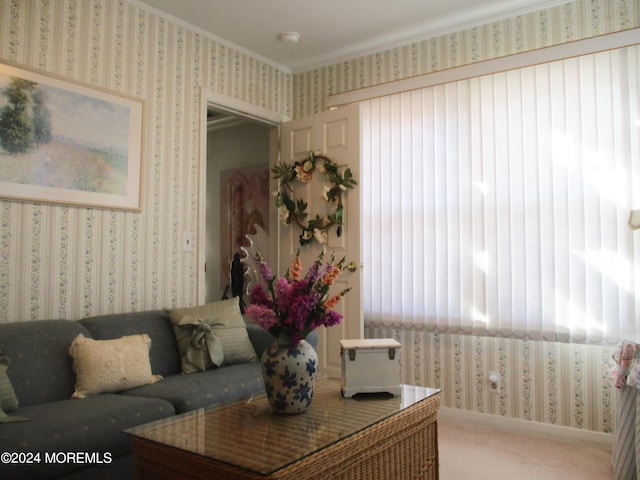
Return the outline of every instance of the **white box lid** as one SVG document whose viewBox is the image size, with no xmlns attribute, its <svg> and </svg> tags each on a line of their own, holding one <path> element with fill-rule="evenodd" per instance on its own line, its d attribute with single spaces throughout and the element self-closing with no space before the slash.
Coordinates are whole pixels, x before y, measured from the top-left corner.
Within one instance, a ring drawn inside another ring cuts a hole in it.
<svg viewBox="0 0 640 480">
<path fill-rule="evenodd" d="M 340 344 L 342 349 L 365 349 L 394 348 L 398 348 L 402 345 L 397 341 L 393 339 L 389 338 L 383 338 L 381 339 L 346 339 L 340 340 Z"/>
</svg>

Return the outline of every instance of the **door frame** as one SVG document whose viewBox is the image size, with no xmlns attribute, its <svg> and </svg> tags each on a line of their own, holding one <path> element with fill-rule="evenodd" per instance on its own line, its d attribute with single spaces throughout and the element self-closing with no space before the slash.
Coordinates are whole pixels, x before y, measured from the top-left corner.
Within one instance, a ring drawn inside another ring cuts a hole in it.
<svg viewBox="0 0 640 480">
<path fill-rule="evenodd" d="M 202 86 L 200 98 L 200 147 L 198 173 L 198 219 L 196 239 L 197 303 L 204 304 L 206 293 L 205 262 L 206 254 L 205 246 L 206 234 L 206 187 L 207 147 L 207 113 L 210 108 L 249 118 L 271 126 L 277 127 L 281 124 L 292 119 L 287 115 L 281 114 L 222 94 Z"/>
</svg>

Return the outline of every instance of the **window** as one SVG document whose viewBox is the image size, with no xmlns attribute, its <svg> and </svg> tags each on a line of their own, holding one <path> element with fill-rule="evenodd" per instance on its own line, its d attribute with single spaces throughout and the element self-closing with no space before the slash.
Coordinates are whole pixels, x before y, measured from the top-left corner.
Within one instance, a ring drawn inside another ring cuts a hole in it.
<svg viewBox="0 0 640 480">
<path fill-rule="evenodd" d="M 640 332 L 640 232 L 634 234 L 626 225 L 631 208 L 640 208 L 640 45 L 451 83 L 362 102 L 361 112 L 363 165 L 362 169 L 365 323 L 434 329 L 445 332 L 592 343 L 615 343 L 623 336 Z"/>
</svg>

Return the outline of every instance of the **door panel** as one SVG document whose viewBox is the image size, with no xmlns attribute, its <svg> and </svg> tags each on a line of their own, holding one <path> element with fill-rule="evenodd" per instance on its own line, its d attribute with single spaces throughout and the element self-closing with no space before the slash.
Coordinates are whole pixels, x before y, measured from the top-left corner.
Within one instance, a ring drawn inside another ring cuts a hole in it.
<svg viewBox="0 0 640 480">
<path fill-rule="evenodd" d="M 360 173 L 359 108 L 356 104 L 331 111 L 323 112 L 318 115 L 285 123 L 281 129 L 281 159 L 288 164 L 305 158 L 310 150 L 318 150 L 338 165 L 341 172 L 349 167 L 357 181 Z M 337 260 L 346 256 L 346 263 L 353 261 L 360 266 L 360 190 L 357 186 L 343 194 L 345 216 L 341 238 L 337 236 L 335 227 L 329 230 L 328 242 L 324 246 L 314 240 L 311 244 L 301 247 L 299 243 L 300 228 L 294 225 L 280 225 L 280 257 L 279 262 L 280 274 L 285 272 L 295 254 L 299 251 L 305 272 L 323 248 L 329 256 L 334 251 Z M 341 325 L 318 330 L 319 340 L 318 348 L 320 367 L 320 373 L 333 377 L 341 377 L 340 340 L 346 338 L 363 338 L 363 326 L 361 290 L 361 272 L 359 268 L 354 273 L 344 269 L 334 287 L 335 292 L 350 286 L 350 291 L 336 309 L 345 317 Z M 303 198 L 308 204 L 308 218 L 329 213 L 332 209 L 323 199 L 326 177 L 316 172 L 309 183 L 293 182 L 296 199 Z"/>
<path fill-rule="evenodd" d="M 292 132 L 290 137 L 292 144 L 291 151 L 293 155 L 293 159 L 301 158 L 308 152 L 314 148 L 315 141 L 314 140 L 314 130 L 312 126 L 306 127 Z"/>
<path fill-rule="evenodd" d="M 363 320 L 361 290 L 361 269 L 354 272 L 344 269 L 335 286 L 337 290 L 348 287 L 352 288 L 339 305 L 344 318 L 341 325 L 319 330 L 319 343 L 324 359 L 320 366 L 328 376 L 341 377 L 341 362 L 339 341 L 342 339 L 363 337 Z M 350 168 L 356 180 L 360 178 L 359 105 L 351 105 L 322 113 L 318 117 L 318 125 L 320 150 L 343 169 Z M 360 186 L 356 187 L 343 194 L 344 211 L 346 215 L 342 235 L 338 238 L 333 229 L 328 241 L 328 251 L 336 251 L 336 258 L 346 257 L 347 263 L 354 261 L 357 265 L 361 265 L 360 240 Z"/>
<path fill-rule="evenodd" d="M 281 127 L 281 161 L 290 164 L 307 156 L 308 152 L 316 149 L 316 121 L 315 116 L 284 123 Z M 278 271 L 279 275 L 283 275 L 289 267 L 290 261 L 295 255 L 299 248 L 298 236 L 300 232 L 296 228 L 284 226 L 278 221 L 280 229 Z M 312 191 L 299 184 L 295 191 L 296 198 L 309 203 Z M 308 264 L 303 257 L 304 264 L 308 266 Z M 276 184 L 274 191 L 278 188 Z"/>
<path fill-rule="evenodd" d="M 322 137 L 324 140 L 324 150 L 328 152 L 340 150 L 348 150 L 348 121 L 344 118 L 340 118 L 333 121 L 327 122 L 323 124 L 324 132 L 324 136 Z"/>
</svg>

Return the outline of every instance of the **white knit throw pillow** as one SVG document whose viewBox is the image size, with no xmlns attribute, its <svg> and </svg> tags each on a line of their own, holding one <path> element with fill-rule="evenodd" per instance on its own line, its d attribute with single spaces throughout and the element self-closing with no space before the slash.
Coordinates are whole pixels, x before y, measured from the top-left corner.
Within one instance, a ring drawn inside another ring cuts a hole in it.
<svg viewBox="0 0 640 480">
<path fill-rule="evenodd" d="M 72 398 L 83 398 L 89 395 L 111 392 L 116 392 L 160 381 L 162 376 L 152 374 L 149 356 L 151 340 L 147 334 L 132 335 L 112 340 L 99 340 L 89 339 L 80 334 L 72 342 L 69 353 L 73 359 L 73 367 L 76 374 L 76 385 Z"/>
</svg>

